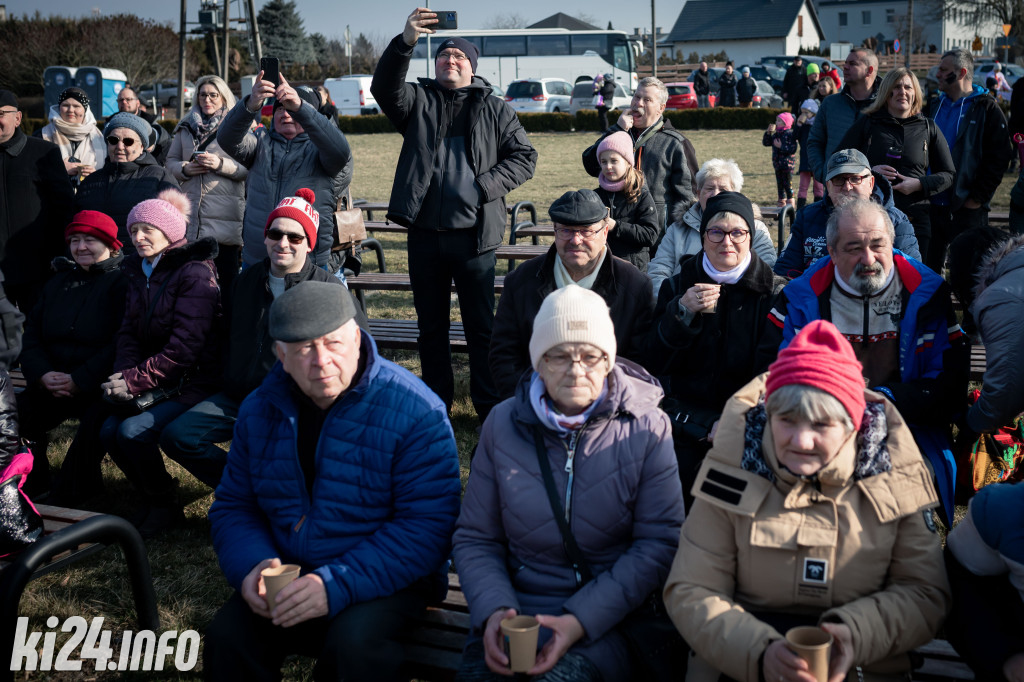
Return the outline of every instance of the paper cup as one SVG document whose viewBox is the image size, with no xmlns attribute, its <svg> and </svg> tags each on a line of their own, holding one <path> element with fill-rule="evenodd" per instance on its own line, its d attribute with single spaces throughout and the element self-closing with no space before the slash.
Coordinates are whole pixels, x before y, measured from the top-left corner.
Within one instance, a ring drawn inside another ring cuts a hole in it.
<svg viewBox="0 0 1024 682">
<path fill-rule="evenodd" d="M 811 673 L 818 682 L 827 682 L 831 646 L 833 641 L 832 635 L 817 626 L 801 626 L 790 629 L 786 634 L 787 644 L 791 650 L 808 663 Z"/>
<path fill-rule="evenodd" d="M 539 630 L 539 622 L 531 616 L 515 616 L 501 621 L 501 627 L 506 655 L 510 658 L 510 671 L 518 673 L 528 672 L 534 666 L 536 659 Z"/>
<path fill-rule="evenodd" d="M 718 299 L 716 299 L 714 303 L 707 307 L 704 308 L 699 311 L 703 314 L 713 314 L 717 312 L 717 305 Z M 714 291 L 720 292 L 722 286 L 718 285 Z M 710 294 L 711 290 L 708 290 Z"/>
<path fill-rule="evenodd" d="M 265 598 L 271 611 L 275 608 L 275 598 L 278 592 L 297 578 L 300 572 L 300 566 L 293 564 L 282 564 L 281 566 L 263 569 L 261 572 L 266 590 Z"/>
</svg>

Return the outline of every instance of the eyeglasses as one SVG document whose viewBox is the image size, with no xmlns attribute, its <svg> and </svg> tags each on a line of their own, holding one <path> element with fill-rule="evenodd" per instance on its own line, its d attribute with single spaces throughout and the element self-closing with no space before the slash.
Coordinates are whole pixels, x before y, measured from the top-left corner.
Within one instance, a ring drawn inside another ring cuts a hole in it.
<svg viewBox="0 0 1024 682">
<path fill-rule="evenodd" d="M 863 176 L 857 175 L 852 175 L 848 176 L 837 176 L 828 181 L 838 188 L 842 188 L 848 183 L 852 186 L 858 186 L 870 176 L 865 175 Z"/>
<path fill-rule="evenodd" d="M 113 135 L 109 135 L 106 139 L 107 144 L 111 146 L 117 146 L 120 142 L 127 148 L 132 147 L 137 141 L 133 138 L 120 138 Z"/>
<path fill-rule="evenodd" d="M 586 373 L 590 373 L 597 369 L 598 365 L 609 358 L 606 354 L 590 353 L 586 353 L 578 358 L 574 358 L 567 354 L 559 353 L 553 355 L 545 354 L 542 356 L 544 361 L 552 370 L 560 372 L 566 372 L 578 362 Z"/>
<path fill-rule="evenodd" d="M 727 232 L 719 229 L 707 229 L 705 233 L 708 240 L 713 243 L 722 243 L 727 235 L 733 243 L 741 243 L 746 240 L 749 234 L 749 230 L 738 229 Z"/>
<path fill-rule="evenodd" d="M 0 110 L 0 119 L 3 119 L 5 116 L 19 113 L 19 110 L 15 109 L 16 110 Z"/>
<path fill-rule="evenodd" d="M 199 93 L 198 96 L 199 99 L 208 99 L 213 100 L 218 99 L 222 96 L 216 92 L 208 92 L 206 93 Z"/>
<path fill-rule="evenodd" d="M 437 57 L 437 59 L 442 60 L 453 59 L 457 61 L 468 61 L 469 59 L 466 55 L 460 52 L 448 51 L 440 53 Z"/>
<path fill-rule="evenodd" d="M 287 238 L 290 243 L 294 245 L 299 245 L 306 241 L 306 236 L 303 234 L 288 233 L 278 228 L 270 228 L 266 234 L 267 238 L 274 242 L 278 242 L 283 238 Z"/>
<path fill-rule="evenodd" d="M 555 237 L 562 241 L 568 241 L 572 240 L 574 236 L 578 236 L 584 241 L 588 241 L 605 229 L 603 227 L 598 229 L 577 229 L 562 227 L 554 228 Z"/>
</svg>

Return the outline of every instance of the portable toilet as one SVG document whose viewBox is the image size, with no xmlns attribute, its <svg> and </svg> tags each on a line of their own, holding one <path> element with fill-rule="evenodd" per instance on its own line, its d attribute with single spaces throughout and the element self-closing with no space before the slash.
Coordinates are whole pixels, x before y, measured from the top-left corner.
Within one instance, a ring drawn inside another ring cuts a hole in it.
<svg viewBox="0 0 1024 682">
<path fill-rule="evenodd" d="M 118 112 L 117 95 L 126 84 L 126 75 L 120 70 L 97 67 L 79 67 L 75 75 L 77 85 L 85 91 L 90 99 L 90 107 L 97 120 L 110 116 Z"/>
<path fill-rule="evenodd" d="M 75 67 L 59 66 L 49 66 L 44 71 L 44 104 L 45 110 L 44 117 L 48 117 L 50 108 L 58 104 L 58 100 L 60 93 L 67 88 L 75 85 L 75 75 L 77 70 Z"/>
</svg>

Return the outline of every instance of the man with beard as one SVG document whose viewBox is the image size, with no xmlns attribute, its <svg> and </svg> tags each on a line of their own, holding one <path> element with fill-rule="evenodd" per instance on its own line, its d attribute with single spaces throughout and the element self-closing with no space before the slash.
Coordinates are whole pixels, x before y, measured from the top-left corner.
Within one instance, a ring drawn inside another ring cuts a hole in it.
<svg viewBox="0 0 1024 682">
<path fill-rule="evenodd" d="M 867 386 L 891 399 L 910 426 L 918 445 L 932 465 L 948 525 L 952 520 L 955 466 L 947 436 L 954 414 L 960 409 L 968 379 L 969 347 L 952 308 L 950 288 L 942 278 L 919 262 L 893 250 L 894 227 L 884 208 L 871 200 L 855 199 L 835 208 L 825 228 L 828 254 L 785 288 L 778 305 L 769 315 L 769 319 L 783 329 L 783 349 L 811 320 L 830 320 L 850 342 L 862 367 Z"/>
</svg>

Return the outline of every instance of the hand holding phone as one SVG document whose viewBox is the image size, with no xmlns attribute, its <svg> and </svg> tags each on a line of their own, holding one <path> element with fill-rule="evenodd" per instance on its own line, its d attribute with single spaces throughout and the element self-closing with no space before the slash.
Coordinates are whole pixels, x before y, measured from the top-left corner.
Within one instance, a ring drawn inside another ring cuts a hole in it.
<svg viewBox="0 0 1024 682">
<path fill-rule="evenodd" d="M 436 30 L 454 30 L 458 28 L 457 13 L 456 11 L 445 11 L 435 10 L 437 17 L 437 23 L 432 27 Z"/>
<path fill-rule="evenodd" d="M 280 63 L 278 57 L 262 57 L 260 63 L 260 67 L 263 72 L 263 79 L 272 82 L 276 89 L 280 84 Z"/>
</svg>

